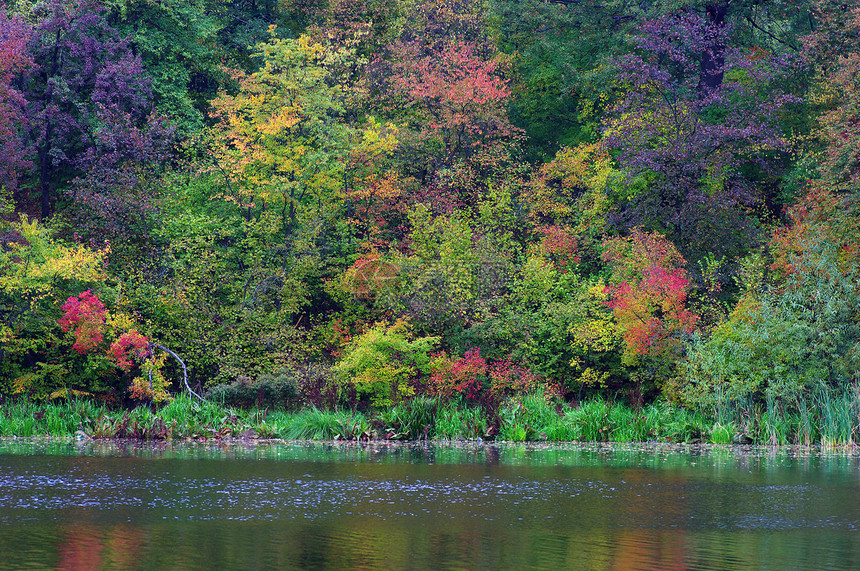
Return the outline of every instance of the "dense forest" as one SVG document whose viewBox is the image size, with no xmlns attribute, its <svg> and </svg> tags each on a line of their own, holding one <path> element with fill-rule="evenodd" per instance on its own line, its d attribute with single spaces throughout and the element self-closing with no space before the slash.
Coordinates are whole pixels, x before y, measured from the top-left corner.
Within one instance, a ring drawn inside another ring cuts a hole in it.
<svg viewBox="0 0 860 571">
<path fill-rule="evenodd" d="M 661 401 L 743 424 L 792 413 L 821 421 L 843 415 L 856 427 L 860 406 L 860 7 L 829 0 L 7 0 L 0 17 L 0 400 L 41 400 L 91 396 L 116 405 L 163 401 L 179 391 L 324 409 L 381 411 L 421 397 L 481 410 L 492 426 L 506 402 L 536 394 L 560 409 L 596 397 L 637 407 Z M 809 425 L 798 427 L 797 439 L 811 438 Z"/>
</svg>

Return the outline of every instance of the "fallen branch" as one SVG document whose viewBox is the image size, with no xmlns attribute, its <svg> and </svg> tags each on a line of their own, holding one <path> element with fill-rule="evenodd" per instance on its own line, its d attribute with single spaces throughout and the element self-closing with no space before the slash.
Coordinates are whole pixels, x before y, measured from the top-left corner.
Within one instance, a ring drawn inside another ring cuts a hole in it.
<svg viewBox="0 0 860 571">
<path fill-rule="evenodd" d="M 185 364 L 179 356 L 174 352 L 168 348 L 164 346 L 157 343 L 152 343 L 152 346 L 164 351 L 173 357 L 181 366 L 183 370 L 183 378 L 184 384 L 187 390 L 193 395 L 202 401 L 205 399 L 193 390 L 190 386 L 187 379 L 187 368 Z"/>
</svg>

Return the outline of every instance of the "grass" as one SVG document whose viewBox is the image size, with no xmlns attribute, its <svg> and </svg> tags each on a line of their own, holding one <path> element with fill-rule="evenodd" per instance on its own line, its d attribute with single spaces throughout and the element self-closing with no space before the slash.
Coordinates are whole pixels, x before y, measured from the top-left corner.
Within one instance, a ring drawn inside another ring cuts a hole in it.
<svg viewBox="0 0 860 571">
<path fill-rule="evenodd" d="M 309 408 L 294 412 L 265 409 L 245 410 L 180 396 L 161 407 L 142 406 L 129 410 L 114 410 L 90 399 L 43 403 L 21 401 L 6 403 L 0 410 L 0 437 L 56 436 L 86 435 L 95 438 L 186 439 L 214 439 L 232 437 L 280 438 L 299 440 L 322 440 L 425 439 L 450 440 L 483 438 L 509 441 L 708 442 L 716 444 L 743 442 L 770 445 L 821 443 L 826 446 L 854 445 L 860 434 L 860 400 L 852 390 L 841 395 L 823 391 L 788 412 L 779 402 L 741 403 L 721 406 L 719 413 L 711 415 L 658 401 L 638 409 L 596 397 L 574 406 L 549 401 L 541 391 L 508 399 L 498 411 L 498 417 L 489 418 L 483 410 L 459 402 L 421 396 L 388 409 L 367 414 L 349 410 L 332 411 Z"/>
</svg>

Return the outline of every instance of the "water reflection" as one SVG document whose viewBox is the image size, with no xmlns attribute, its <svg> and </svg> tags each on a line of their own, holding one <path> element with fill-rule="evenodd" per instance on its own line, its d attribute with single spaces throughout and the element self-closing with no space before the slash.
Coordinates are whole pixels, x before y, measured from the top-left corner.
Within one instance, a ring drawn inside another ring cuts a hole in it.
<svg viewBox="0 0 860 571">
<path fill-rule="evenodd" d="M 207 445 L 136 446 L 129 443 L 86 448 L 81 456 L 75 443 L 42 443 L 28 451 L 0 441 L 0 568 L 120 569 L 155 568 L 472 569 L 476 568 L 557 569 L 860 569 L 859 509 L 854 502 L 858 489 L 857 458 L 785 451 L 752 451 L 743 458 L 720 448 L 685 451 L 572 447 L 545 448 L 515 447 L 340 446 L 309 444 L 251 446 Z"/>
</svg>

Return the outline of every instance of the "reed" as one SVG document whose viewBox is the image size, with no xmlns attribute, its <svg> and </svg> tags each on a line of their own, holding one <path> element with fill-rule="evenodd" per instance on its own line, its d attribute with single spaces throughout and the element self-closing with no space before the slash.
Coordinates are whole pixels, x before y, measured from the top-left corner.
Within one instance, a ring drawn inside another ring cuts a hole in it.
<svg viewBox="0 0 860 571">
<path fill-rule="evenodd" d="M 825 446 L 837 446 L 855 444 L 858 432 L 858 415 L 860 415 L 860 406 L 858 406 L 858 396 L 855 390 L 846 390 L 840 394 L 830 390 L 822 389 L 817 392 L 815 399 L 817 407 L 820 413 L 820 436 L 821 444 Z"/>
<path fill-rule="evenodd" d="M 371 436 L 371 427 L 369 421 L 362 413 L 353 411 L 330 411 L 322 410 L 315 408 L 306 409 L 293 414 L 280 414 L 272 422 L 275 432 L 282 438 L 293 440 L 331 440 L 342 439 L 349 440 L 356 439 L 366 432 Z"/>
<path fill-rule="evenodd" d="M 255 437 L 306 440 L 433 439 L 448 440 L 487 438 L 512 441 L 712 442 L 719 445 L 738 441 L 774 445 L 818 443 L 831 447 L 853 445 L 860 440 L 860 397 L 855 389 L 839 392 L 823 387 L 811 396 L 799 398 L 789 406 L 779 400 L 724 402 L 711 411 L 685 409 L 660 400 L 638 409 L 597 397 L 572 406 L 550 400 L 540 391 L 507 399 L 495 414 L 457 399 L 446 401 L 424 395 L 382 411 L 365 414 L 356 411 L 309 408 L 295 412 L 265 409 L 244 410 L 180 395 L 162 407 L 140 406 L 130 410 L 111 410 L 99 402 L 84 399 L 43 403 L 22 401 L 8 402 L 0 409 L 0 436 L 71 436 L 82 433 L 97 438 L 140 438 L 145 439 Z"/>
<path fill-rule="evenodd" d="M 399 403 L 388 410 L 384 410 L 379 413 L 379 419 L 383 426 L 385 434 L 391 438 L 410 440 L 426 439 L 432 436 L 440 403 L 439 399 L 425 396 L 419 396 L 409 401 Z"/>
<path fill-rule="evenodd" d="M 441 404 L 437 412 L 433 429 L 433 438 L 448 440 L 467 440 L 486 436 L 489 428 L 486 416 L 480 408 L 465 406 L 456 402 Z"/>
</svg>

